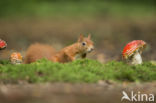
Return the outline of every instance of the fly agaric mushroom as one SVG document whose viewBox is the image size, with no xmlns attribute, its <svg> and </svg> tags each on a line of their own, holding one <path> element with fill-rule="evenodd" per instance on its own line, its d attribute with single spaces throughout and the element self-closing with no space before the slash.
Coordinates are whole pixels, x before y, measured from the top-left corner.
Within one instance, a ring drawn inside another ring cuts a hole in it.
<svg viewBox="0 0 156 103">
<path fill-rule="evenodd" d="M 141 56 L 142 52 L 146 46 L 146 42 L 145 42 L 141 40 L 135 40 L 133 41 L 128 43 L 124 48 L 122 53 L 123 59 L 125 59 L 127 61 L 131 61 L 132 66 L 133 65 L 142 64 L 142 57 Z"/>
<path fill-rule="evenodd" d="M 4 40 L 0 39 L 0 50 L 2 50 L 6 48 L 7 46 L 7 44 Z"/>
<path fill-rule="evenodd" d="M 11 64 L 21 64 L 23 62 L 23 58 L 21 54 L 17 52 L 15 52 L 11 54 L 10 59 Z"/>
</svg>

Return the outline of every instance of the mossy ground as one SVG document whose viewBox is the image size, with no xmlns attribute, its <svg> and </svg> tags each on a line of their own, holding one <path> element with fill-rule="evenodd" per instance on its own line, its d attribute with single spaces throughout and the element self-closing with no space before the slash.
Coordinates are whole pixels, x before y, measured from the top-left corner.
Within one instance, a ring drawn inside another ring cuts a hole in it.
<svg viewBox="0 0 156 103">
<path fill-rule="evenodd" d="M 52 82 L 61 82 L 82 83 L 84 82 L 89 83 L 95 83 L 99 81 L 100 80 L 112 80 L 122 82 L 122 81 L 135 82 L 143 82 L 152 81 L 156 80 L 156 65 L 155 65 L 150 62 L 146 62 L 141 65 L 133 66 L 128 65 L 122 62 L 112 61 L 105 64 L 102 64 L 98 62 L 99 61 L 84 59 L 86 60 L 77 60 L 73 62 L 64 64 L 57 63 L 53 63 L 49 61 L 43 59 L 35 63 L 29 64 L 14 65 L 10 64 L 6 61 L 1 61 L 0 68 L 0 81 L 6 83 L 18 83 L 18 81 L 25 81 L 31 83 Z"/>
</svg>

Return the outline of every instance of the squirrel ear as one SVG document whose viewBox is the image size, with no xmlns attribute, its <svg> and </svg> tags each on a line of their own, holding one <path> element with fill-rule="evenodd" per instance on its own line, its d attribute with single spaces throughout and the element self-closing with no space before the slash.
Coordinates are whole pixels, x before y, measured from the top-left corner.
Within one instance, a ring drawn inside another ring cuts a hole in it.
<svg viewBox="0 0 156 103">
<path fill-rule="evenodd" d="M 88 39 L 91 39 L 91 34 L 89 34 L 88 37 Z"/>
<path fill-rule="evenodd" d="M 83 34 L 80 34 L 78 41 L 78 42 L 82 42 L 84 38 Z"/>
</svg>

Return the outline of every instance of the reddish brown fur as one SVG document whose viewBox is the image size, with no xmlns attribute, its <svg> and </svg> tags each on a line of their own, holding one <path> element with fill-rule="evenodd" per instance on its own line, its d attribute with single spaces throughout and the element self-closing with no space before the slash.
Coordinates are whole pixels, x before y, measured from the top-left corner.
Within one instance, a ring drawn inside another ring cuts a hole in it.
<svg viewBox="0 0 156 103">
<path fill-rule="evenodd" d="M 53 48 L 49 45 L 42 44 L 36 43 L 34 44 L 32 44 L 28 49 L 26 53 L 25 62 L 26 63 L 31 63 L 36 61 L 37 60 L 44 58 L 50 59 L 52 55 L 56 54 L 55 53 L 55 49 Z"/>
<path fill-rule="evenodd" d="M 75 60 L 77 55 L 78 55 L 82 58 L 85 58 L 87 54 L 87 53 L 91 52 L 94 48 L 93 43 L 90 38 L 90 34 L 88 37 L 84 38 L 81 34 L 77 42 L 71 45 L 64 48 L 58 52 L 56 54 L 54 51 L 52 48 L 52 47 L 39 44 L 35 44 L 29 47 L 28 51 L 27 52 L 26 59 L 26 63 L 30 63 L 42 58 L 43 58 L 43 57 L 48 59 L 54 62 L 59 62 L 63 63 L 68 62 Z M 85 43 L 85 45 L 82 45 L 82 43 Z"/>
</svg>

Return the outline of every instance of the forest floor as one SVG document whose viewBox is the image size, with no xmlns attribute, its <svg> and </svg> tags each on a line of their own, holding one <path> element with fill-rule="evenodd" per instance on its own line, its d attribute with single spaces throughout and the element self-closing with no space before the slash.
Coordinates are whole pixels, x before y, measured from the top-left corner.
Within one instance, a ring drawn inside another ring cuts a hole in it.
<svg viewBox="0 0 156 103">
<path fill-rule="evenodd" d="M 122 96 L 123 96 L 122 92 L 124 91 L 129 95 L 130 95 L 132 91 L 137 94 L 140 92 L 142 94 L 148 94 L 146 95 L 152 94 L 156 95 L 156 82 L 150 83 L 126 83 L 120 84 L 107 81 L 100 81 L 99 83 L 93 84 L 88 84 L 84 83 L 80 84 L 80 83 L 75 84 L 67 83 L 56 83 L 36 84 L 18 84 L 10 85 L 12 84 L 5 85 L 1 84 L 0 87 L 0 103 L 122 103 L 121 100 Z M 123 100 L 124 103 L 133 103 L 135 102 L 130 102 L 126 100 Z M 148 101 L 146 102 L 144 100 L 144 103 L 149 103 Z M 143 102 L 138 102 L 141 103 Z M 153 103 L 155 102 L 150 102 Z"/>
<path fill-rule="evenodd" d="M 146 62 L 141 65 L 135 66 L 128 65 L 123 62 L 112 61 L 105 64 L 99 62 L 94 60 L 78 60 L 71 63 L 63 64 L 57 63 L 53 63 L 49 61 L 43 59 L 35 63 L 29 64 L 14 65 L 10 64 L 6 61 L 1 61 L 0 70 L 0 103 L 59 103 L 122 103 L 121 99 L 123 95 L 123 91 L 127 93 L 130 97 L 132 90 L 136 94 L 147 94 L 148 96 L 151 94 L 156 95 L 156 84 L 155 79 L 156 67 L 155 62 Z M 123 99 L 124 103 L 128 103 L 129 101 Z"/>
</svg>

